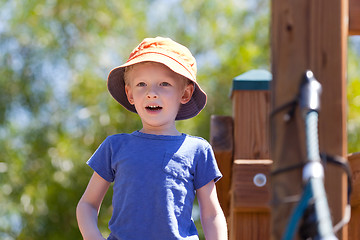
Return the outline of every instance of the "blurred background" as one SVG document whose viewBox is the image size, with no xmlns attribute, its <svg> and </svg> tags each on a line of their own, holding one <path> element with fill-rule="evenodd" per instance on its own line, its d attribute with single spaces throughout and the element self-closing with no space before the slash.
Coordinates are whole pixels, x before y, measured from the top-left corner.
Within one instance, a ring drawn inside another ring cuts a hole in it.
<svg viewBox="0 0 360 240">
<path fill-rule="evenodd" d="M 231 115 L 230 88 L 234 77 L 249 70 L 257 68 L 270 70 L 270 52 L 269 33 L 270 17 L 270 0 L 196 0 L 109 0 L 105 1 L 91 0 L 0 0 L 0 239 L 6 240 L 21 239 L 81 239 L 75 216 L 75 208 L 86 187 L 92 171 L 85 163 L 106 136 L 122 132 L 129 133 L 140 128 L 141 124 L 133 113 L 128 112 L 112 99 L 106 88 L 107 75 L 111 69 L 125 62 L 132 49 L 144 38 L 159 36 L 169 37 L 190 48 L 198 62 L 198 81 L 208 95 L 208 105 L 198 117 L 176 123 L 180 131 L 209 139 L 210 115 Z M 348 53 L 348 138 L 349 153 L 359 151 L 360 109 L 360 41 L 358 37 L 350 37 Z M 111 189 L 103 202 L 98 225 L 105 236 L 108 232 L 107 225 L 111 215 Z M 194 217 L 199 218 L 195 210 Z"/>
</svg>

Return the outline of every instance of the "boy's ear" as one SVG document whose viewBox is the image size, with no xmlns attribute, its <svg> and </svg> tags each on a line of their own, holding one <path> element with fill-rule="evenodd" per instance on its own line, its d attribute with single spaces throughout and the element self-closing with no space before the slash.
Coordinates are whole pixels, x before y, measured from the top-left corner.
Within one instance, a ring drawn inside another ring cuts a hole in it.
<svg viewBox="0 0 360 240">
<path fill-rule="evenodd" d="M 125 85 L 125 92 L 128 100 L 131 105 L 134 105 L 134 103 L 132 91 L 131 87 L 129 85 Z"/>
<path fill-rule="evenodd" d="M 194 91 L 194 84 L 189 84 L 185 87 L 181 100 L 181 104 L 185 104 L 190 101 L 191 98 Z"/>
</svg>

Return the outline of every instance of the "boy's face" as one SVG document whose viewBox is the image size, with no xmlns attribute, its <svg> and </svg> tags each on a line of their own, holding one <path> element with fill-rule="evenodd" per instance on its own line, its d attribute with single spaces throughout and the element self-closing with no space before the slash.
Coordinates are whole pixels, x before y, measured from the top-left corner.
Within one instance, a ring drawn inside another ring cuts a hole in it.
<svg viewBox="0 0 360 240">
<path fill-rule="evenodd" d="M 129 102 L 134 105 L 143 123 L 142 132 L 164 134 L 172 134 L 177 133 L 175 126 L 175 121 L 180 105 L 188 102 L 191 98 L 194 88 L 193 84 L 187 84 L 185 80 L 179 75 L 175 73 L 163 64 L 151 62 L 135 64 L 127 74 L 127 82 L 125 89 Z"/>
</svg>

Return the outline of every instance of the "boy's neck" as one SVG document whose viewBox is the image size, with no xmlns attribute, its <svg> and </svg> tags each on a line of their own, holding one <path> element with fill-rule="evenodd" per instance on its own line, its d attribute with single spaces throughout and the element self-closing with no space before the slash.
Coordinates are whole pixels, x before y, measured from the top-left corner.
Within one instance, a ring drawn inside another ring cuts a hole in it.
<svg viewBox="0 0 360 240">
<path fill-rule="evenodd" d="M 153 128 L 151 129 L 147 128 L 143 128 L 138 132 L 147 133 L 145 134 L 162 135 L 179 136 L 182 134 L 175 128 L 167 129 L 160 128 L 160 129 Z"/>
</svg>

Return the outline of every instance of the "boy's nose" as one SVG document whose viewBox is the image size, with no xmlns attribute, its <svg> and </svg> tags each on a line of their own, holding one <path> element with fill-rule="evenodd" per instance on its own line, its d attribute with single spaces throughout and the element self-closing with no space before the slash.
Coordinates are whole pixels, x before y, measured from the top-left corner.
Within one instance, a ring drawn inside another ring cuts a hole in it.
<svg viewBox="0 0 360 240">
<path fill-rule="evenodd" d="M 155 87 L 150 86 L 147 93 L 147 98 L 157 98 L 158 96 L 157 92 Z"/>
</svg>

